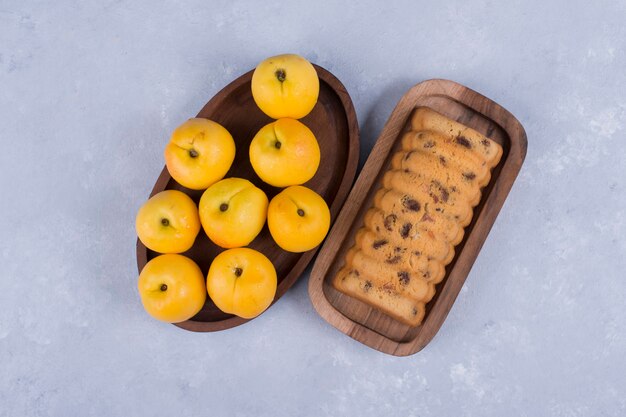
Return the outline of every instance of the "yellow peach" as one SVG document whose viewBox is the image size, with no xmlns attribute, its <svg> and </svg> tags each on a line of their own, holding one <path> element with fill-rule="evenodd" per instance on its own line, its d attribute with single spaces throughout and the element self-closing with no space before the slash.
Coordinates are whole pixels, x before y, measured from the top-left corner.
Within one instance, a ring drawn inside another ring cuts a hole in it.
<svg viewBox="0 0 626 417">
<path fill-rule="evenodd" d="M 330 211 L 324 199 L 312 190 L 302 186 L 292 186 L 277 194 L 270 202 L 268 210 L 268 224 L 271 235 L 277 244 L 283 249 L 290 252 L 303 252 L 313 249 L 323 241 L 330 227 Z"/>
<path fill-rule="evenodd" d="M 265 222 L 267 214 L 268 199 L 264 192 L 247 180 L 239 178 L 227 178 L 216 183 L 207 189 L 200 198 L 199 209 L 201 224 L 208 237 L 217 245 L 226 248 L 234 248 L 248 245 L 260 232 Z"/>
<path fill-rule="evenodd" d="M 206 293 L 205 280 L 201 270 L 195 262 L 185 256 L 176 254 L 165 254 L 157 257 L 149 261 L 144 267 L 140 274 L 138 282 L 138 289 L 144 308 L 150 315 L 159 320 L 171 323 L 181 322 L 190 319 L 202 309 L 206 299 Z"/>
<path fill-rule="evenodd" d="M 280 187 L 303 184 L 314 176 L 320 164 L 320 149 L 317 141 L 312 131 L 298 120 L 283 118 L 269 124 L 260 129 L 251 142 L 249 150 L 250 161 L 254 170 L 263 181 L 273 186 Z"/>
<path fill-rule="evenodd" d="M 319 79 L 316 71 L 312 64 L 304 58 L 295 54 L 287 54 L 271 57 L 261 62 L 256 68 L 252 77 L 252 94 L 256 103 L 263 112 L 274 119 L 287 117 L 297 119 L 304 117 L 315 107 L 319 94 Z"/>
<path fill-rule="evenodd" d="M 227 313 L 233 314 L 248 319 L 258 316 L 270 305 L 274 298 L 277 286 L 277 274 L 271 261 L 264 254 L 249 248 L 238 248 L 227 250 L 219 254 L 212 262 L 207 277 L 207 291 L 210 297 L 219 309 Z"/>
<path fill-rule="evenodd" d="M 167 168 L 170 174 L 177 182 L 185 187 L 196 190 L 205 189 L 224 177 L 230 168 L 235 156 L 235 143 L 230 133 L 221 125 L 211 120 L 200 118 L 193 118 L 184 123 L 174 131 L 164 153 Z"/>
<path fill-rule="evenodd" d="M 138 211 L 135 224 L 138 237 L 147 248 L 160 253 L 179 253 L 184 252 L 191 248 L 200 230 L 200 221 L 197 206 L 189 196 L 178 190 L 165 190 L 151 197 Z"/>
</svg>

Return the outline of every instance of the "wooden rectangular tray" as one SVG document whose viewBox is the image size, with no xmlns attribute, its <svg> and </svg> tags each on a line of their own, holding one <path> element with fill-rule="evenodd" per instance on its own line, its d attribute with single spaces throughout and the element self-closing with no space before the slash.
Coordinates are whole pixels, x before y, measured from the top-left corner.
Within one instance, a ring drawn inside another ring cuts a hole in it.
<svg viewBox="0 0 626 417">
<path fill-rule="evenodd" d="M 435 79 L 422 82 L 411 88 L 401 99 L 389 118 L 315 262 L 309 281 L 309 295 L 316 310 L 325 320 L 347 335 L 379 351 L 398 356 L 410 355 L 419 351 L 429 343 L 440 328 L 460 291 L 521 167 L 526 154 L 527 140 L 523 127 L 513 115 L 496 103 L 474 91 L 453 81 Z M 381 185 L 382 176 L 389 166 L 391 157 L 400 146 L 400 138 L 407 129 L 413 109 L 424 106 L 428 107 L 481 133 L 501 144 L 504 151 L 501 161 L 493 170 L 491 181 L 484 189 L 480 204 L 475 207 L 472 223 L 466 228 L 464 240 L 457 246 L 454 260 L 447 266 L 445 279 L 436 287 L 436 295 L 428 304 L 425 318 L 421 326 L 413 327 L 402 324 L 368 305 L 335 290 L 330 282 L 343 264 L 346 251 L 354 244 L 354 236 L 363 223 L 364 214 L 371 207 L 374 194 Z"/>
</svg>

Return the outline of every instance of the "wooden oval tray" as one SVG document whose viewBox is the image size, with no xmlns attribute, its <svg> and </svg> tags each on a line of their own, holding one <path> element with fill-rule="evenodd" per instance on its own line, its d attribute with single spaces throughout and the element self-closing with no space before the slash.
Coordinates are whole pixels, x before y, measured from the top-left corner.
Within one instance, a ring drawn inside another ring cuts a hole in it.
<svg viewBox="0 0 626 417">
<path fill-rule="evenodd" d="M 315 176 L 304 185 L 320 194 L 329 205 L 332 221 L 336 218 L 345 200 L 355 177 L 359 154 L 358 122 L 351 99 L 345 88 L 338 79 L 325 69 L 314 65 L 320 80 L 320 90 L 318 102 L 310 114 L 300 120 L 312 130 L 318 140 L 321 152 L 320 167 Z M 250 142 L 259 129 L 271 121 L 256 105 L 251 94 L 252 70 L 234 81 L 218 93 L 202 108 L 197 117 L 211 119 L 221 124 L 233 135 L 237 148 L 235 160 L 226 177 L 240 177 L 248 179 L 265 191 L 269 200 L 281 190 L 263 183 L 254 172 L 249 161 L 248 150 Z M 318 248 L 298 255 L 284 251 L 275 245 L 266 224 L 261 233 L 249 246 L 265 254 L 274 264 L 279 279 L 274 303 L 292 286 L 314 256 Z M 209 298 L 201 311 L 191 319 L 175 325 L 188 330 L 202 332 L 219 331 L 243 324 L 249 320 L 221 312 Z M 184 253 L 196 262 L 205 274 L 215 256 L 224 249 L 213 244 L 201 229 L 192 249 Z M 166 189 L 176 189 L 188 193 L 197 204 L 203 191 L 195 191 L 183 187 L 170 177 L 168 170 L 164 167 L 153 188 L 150 196 Z M 137 244 L 137 263 L 140 272 L 147 262 L 159 254 L 147 249 L 138 239 Z"/>
<path fill-rule="evenodd" d="M 315 308 L 324 319 L 345 334 L 377 350 L 394 355 L 403 356 L 416 353 L 429 343 L 441 326 L 452 306 L 496 218 L 522 165 L 526 153 L 527 141 L 525 132 L 521 124 L 504 108 L 473 90 L 451 81 L 435 79 L 423 82 L 411 88 L 402 98 L 392 113 L 379 137 L 342 210 L 324 244 L 313 267 L 309 282 L 309 294 Z M 399 148 L 401 134 L 408 128 L 407 124 L 414 109 L 422 106 L 428 107 L 489 137 L 503 146 L 504 153 L 500 163 L 493 169 L 491 181 L 484 189 L 480 204 L 475 208 L 473 222 L 467 227 L 464 240 L 457 246 L 454 260 L 447 266 L 445 279 L 437 286 L 436 295 L 428 305 L 425 318 L 420 326 L 412 327 L 402 324 L 366 304 L 335 290 L 330 282 L 343 264 L 346 251 L 353 245 L 356 231 L 362 226 L 364 214 L 372 205 L 373 197 L 391 160 L 390 156 Z"/>
</svg>

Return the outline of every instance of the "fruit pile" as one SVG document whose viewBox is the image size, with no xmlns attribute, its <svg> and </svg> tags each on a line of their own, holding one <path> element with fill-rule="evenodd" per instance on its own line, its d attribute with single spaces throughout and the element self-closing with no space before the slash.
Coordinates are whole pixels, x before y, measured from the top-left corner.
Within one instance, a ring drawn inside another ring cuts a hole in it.
<svg viewBox="0 0 626 417">
<path fill-rule="evenodd" d="M 246 178 L 225 178 L 235 158 L 236 146 L 232 136 L 223 126 L 211 120 L 199 118 L 190 119 L 175 130 L 164 151 L 166 166 L 173 179 L 186 188 L 204 191 L 197 206 L 187 194 L 176 190 L 167 190 L 154 195 L 140 208 L 136 218 L 136 233 L 145 247 L 161 254 L 148 262 L 140 273 L 138 287 L 144 309 L 156 319 L 173 323 L 188 320 L 199 312 L 205 304 L 207 294 L 221 311 L 248 319 L 258 316 L 273 302 L 277 286 L 277 273 L 272 263 L 264 254 L 247 247 L 261 231 L 266 221 L 271 235 L 278 246 L 287 252 L 305 252 L 318 246 L 327 234 L 330 224 L 330 212 L 324 199 L 312 190 L 301 185 L 314 177 L 320 163 L 320 149 L 314 133 L 298 119 L 307 115 L 317 103 L 319 92 L 319 81 L 315 68 L 305 59 L 297 55 L 281 55 L 266 59 L 257 66 L 252 77 L 252 95 L 257 106 L 266 114 L 276 120 L 261 128 L 251 141 L 248 150 L 251 165 L 260 179 L 268 184 L 284 189 L 268 202 L 266 194 Z M 191 259 L 181 254 L 192 247 L 201 228 L 213 243 L 226 249 L 214 258 L 205 279 L 198 265 Z"/>
</svg>

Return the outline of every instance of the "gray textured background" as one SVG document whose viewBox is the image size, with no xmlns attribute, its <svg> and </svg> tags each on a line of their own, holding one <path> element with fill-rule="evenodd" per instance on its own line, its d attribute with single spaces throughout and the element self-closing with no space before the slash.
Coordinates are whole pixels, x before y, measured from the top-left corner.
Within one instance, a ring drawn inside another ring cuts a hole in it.
<svg viewBox="0 0 626 417">
<path fill-rule="evenodd" d="M 330 1 L 274 2 L 29 1 L 0 0 L 0 416 L 133 416 L 138 415 L 293 416 L 353 415 L 366 416 L 623 416 L 626 412 L 626 281 L 626 2 L 516 1 L 390 2 L 363 2 L 359 8 Z M 526 163 L 458 299 L 440 333 L 424 351 L 405 359 L 378 354 L 338 332 L 316 315 L 307 297 L 307 272 L 275 307 L 251 324 L 217 334 L 193 334 L 151 319 L 143 312 L 136 289 L 134 216 L 163 165 L 162 151 L 172 129 L 192 115 L 222 87 L 269 55 L 295 51 L 330 70 L 343 81 L 353 98 L 362 130 L 362 163 L 398 98 L 414 83 L 433 77 L 449 78 L 468 85 L 508 108 L 525 126 L 530 143 Z"/>
</svg>

